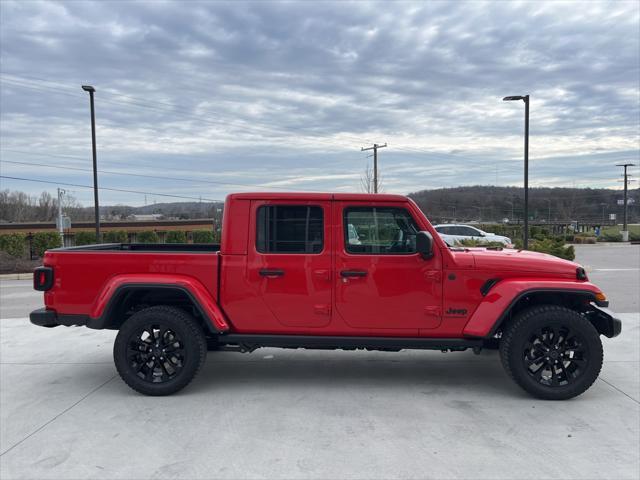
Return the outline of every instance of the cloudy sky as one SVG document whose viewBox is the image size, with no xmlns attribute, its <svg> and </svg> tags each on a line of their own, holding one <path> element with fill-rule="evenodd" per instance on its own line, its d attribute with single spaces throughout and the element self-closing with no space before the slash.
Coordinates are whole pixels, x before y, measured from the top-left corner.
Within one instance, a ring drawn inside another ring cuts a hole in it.
<svg viewBox="0 0 640 480">
<path fill-rule="evenodd" d="M 301 190 L 361 191 L 360 177 L 372 159 L 359 149 L 375 142 L 389 144 L 379 152 L 384 191 L 394 193 L 461 185 L 519 185 L 522 181 L 523 102 L 501 102 L 503 95 L 531 94 L 531 182 L 533 186 L 620 187 L 618 162 L 638 162 L 640 135 L 640 2 L 634 1 L 581 2 L 353 2 L 52 2 L 0 1 L 1 175 L 54 183 L 41 183 L 2 178 L 2 187 L 35 193 L 55 189 L 58 183 L 92 185 L 88 95 L 79 88 L 83 83 L 95 86 L 100 185 L 106 188 L 147 192 L 146 202 L 170 200 L 157 194 L 218 200 L 229 192 L 247 190 Z M 104 189 L 101 203 L 145 204 L 144 194 Z M 92 191 L 80 187 L 65 187 L 90 206 Z"/>
</svg>

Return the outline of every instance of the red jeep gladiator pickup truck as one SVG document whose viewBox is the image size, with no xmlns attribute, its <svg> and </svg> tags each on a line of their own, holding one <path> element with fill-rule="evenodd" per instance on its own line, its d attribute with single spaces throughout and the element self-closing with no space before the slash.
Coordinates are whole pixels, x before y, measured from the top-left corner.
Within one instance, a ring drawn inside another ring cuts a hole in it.
<svg viewBox="0 0 640 480">
<path fill-rule="evenodd" d="M 544 254 L 500 248 L 448 248 L 414 202 L 404 196 L 376 194 L 301 194 L 241 193 L 226 197 L 221 245 L 172 244 L 110 244 L 54 249 L 44 255 L 44 265 L 34 271 L 34 288 L 44 292 L 45 308 L 31 312 L 30 322 L 43 327 L 84 325 L 90 328 L 118 330 L 113 351 L 116 368 L 124 381 L 136 391 L 151 395 L 167 395 L 186 387 L 202 366 L 208 350 L 224 349 L 248 353 L 259 347 L 384 350 L 419 349 L 456 350 L 498 348 L 506 372 L 527 392 L 543 399 L 567 399 L 585 392 L 598 377 L 604 357 L 600 336 L 614 337 L 621 332 L 621 322 L 608 311 L 606 296 L 588 280 L 584 269 L 575 263 Z"/>
</svg>

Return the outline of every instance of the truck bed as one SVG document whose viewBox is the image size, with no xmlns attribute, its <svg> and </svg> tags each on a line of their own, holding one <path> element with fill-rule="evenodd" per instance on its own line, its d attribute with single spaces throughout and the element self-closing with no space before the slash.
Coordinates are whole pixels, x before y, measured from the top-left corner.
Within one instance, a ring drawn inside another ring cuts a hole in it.
<svg viewBox="0 0 640 480">
<path fill-rule="evenodd" d="M 217 298 L 218 282 L 219 245 L 209 244 L 127 244 L 113 243 L 54 249 L 47 251 L 44 257 L 44 265 L 54 269 L 54 287 L 44 294 L 45 306 L 61 314 L 91 314 L 99 301 L 99 296 L 104 290 L 108 283 L 123 275 L 140 280 L 149 275 L 156 277 L 160 274 L 171 276 L 173 282 L 181 277 L 188 277 L 196 280 L 206 288 L 212 298 Z"/>
</svg>

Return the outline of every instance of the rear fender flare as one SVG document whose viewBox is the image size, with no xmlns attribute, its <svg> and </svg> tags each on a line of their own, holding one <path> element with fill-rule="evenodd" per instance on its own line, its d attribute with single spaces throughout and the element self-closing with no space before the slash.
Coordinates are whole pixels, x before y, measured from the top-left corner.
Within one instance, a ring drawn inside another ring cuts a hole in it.
<svg viewBox="0 0 640 480">
<path fill-rule="evenodd" d="M 589 282 L 583 282 L 555 280 L 542 280 L 506 279 L 498 282 L 489 291 L 478 306 L 465 326 L 462 333 L 466 336 L 481 337 L 492 337 L 504 320 L 508 318 L 510 312 L 520 299 L 527 295 L 542 293 L 555 293 L 579 295 L 585 296 L 589 301 L 595 301 L 595 294 L 600 292 L 600 288 Z"/>
<path fill-rule="evenodd" d="M 90 316 L 91 320 L 88 324 L 105 327 L 109 321 L 110 317 L 123 293 L 129 292 L 133 290 L 150 289 L 167 289 L 180 290 L 188 296 L 204 319 L 210 333 L 218 333 L 227 331 L 229 327 L 226 317 L 210 293 L 198 279 L 184 275 L 176 275 L 154 274 L 148 275 L 134 274 L 116 276 L 109 279 L 101 290 L 91 309 Z"/>
</svg>

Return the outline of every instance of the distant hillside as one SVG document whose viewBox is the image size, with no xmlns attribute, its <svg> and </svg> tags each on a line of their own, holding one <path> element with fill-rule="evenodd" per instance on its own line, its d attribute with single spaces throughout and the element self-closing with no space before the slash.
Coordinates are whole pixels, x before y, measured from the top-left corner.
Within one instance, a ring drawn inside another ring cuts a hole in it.
<svg viewBox="0 0 640 480">
<path fill-rule="evenodd" d="M 160 214 L 172 217 L 178 217 L 182 216 L 186 218 L 211 218 L 213 214 L 214 209 L 223 207 L 223 203 L 201 202 L 173 202 L 169 203 L 159 203 L 133 208 L 133 214 Z"/>
<path fill-rule="evenodd" d="M 486 222 L 501 221 L 506 218 L 516 222 L 523 219 L 523 189 L 513 187 L 469 186 L 463 187 L 419 191 L 409 194 L 433 222 L 452 221 L 479 221 Z M 603 212 L 606 222 L 612 213 L 616 213 L 618 222 L 622 222 L 622 205 L 617 205 L 623 196 L 622 191 L 606 189 L 534 188 L 530 192 L 530 216 L 534 220 L 602 222 Z M 158 214 L 170 219 L 220 218 L 223 203 L 201 202 L 171 202 L 135 207 L 123 205 L 101 206 L 101 217 L 110 220 L 127 219 L 134 215 Z M 39 197 L 30 197 L 22 192 L 11 192 L 0 190 L 0 222 L 54 221 L 58 212 L 55 199 L 45 192 Z M 65 213 L 74 221 L 88 221 L 93 219 L 93 206 L 82 207 L 77 201 L 63 207 Z M 629 190 L 629 223 L 640 223 L 640 189 Z"/>
<path fill-rule="evenodd" d="M 409 194 L 433 221 L 471 220 L 498 221 L 508 217 L 514 221 L 522 220 L 523 210 L 523 189 L 514 187 L 470 186 L 433 190 L 425 190 Z M 624 197 L 622 191 L 608 189 L 534 188 L 530 191 L 530 216 L 535 220 L 569 221 L 573 220 L 590 221 L 601 221 L 604 207 L 605 221 L 612 212 L 622 221 L 622 206 L 616 203 Z M 168 217 L 187 218 L 211 218 L 215 209 L 223 208 L 221 203 L 197 202 L 174 202 L 172 203 L 161 203 L 134 208 L 124 207 L 130 209 L 132 214 L 161 214 Z M 630 207 L 629 212 L 629 222 L 639 222 L 640 189 L 629 190 Z M 117 210 L 118 207 L 105 207 L 103 214 Z"/>
<path fill-rule="evenodd" d="M 201 202 L 169 202 L 167 203 L 158 203 L 137 207 L 133 207 L 125 205 L 105 206 L 100 207 L 101 216 L 104 218 L 115 219 L 123 219 L 128 218 L 133 215 L 149 215 L 153 214 L 160 215 L 168 219 L 187 219 L 212 218 L 215 216 L 220 216 L 223 203 Z M 85 208 L 85 214 L 88 214 L 92 219 L 93 211 L 91 208 Z M 216 210 L 220 210 L 216 215 Z"/>
<path fill-rule="evenodd" d="M 523 189 L 514 187 L 475 186 L 420 191 L 409 194 L 432 221 L 461 221 L 480 220 L 484 222 L 501 220 L 507 218 L 516 221 L 523 219 Z M 570 221 L 575 220 L 600 222 L 604 215 L 607 220 L 610 213 L 616 213 L 618 222 L 622 222 L 622 205 L 618 205 L 618 200 L 622 201 L 623 192 L 619 190 L 605 189 L 549 188 L 532 188 L 529 192 L 529 215 L 533 220 Z M 629 222 L 639 222 L 640 189 L 629 190 Z"/>
</svg>

